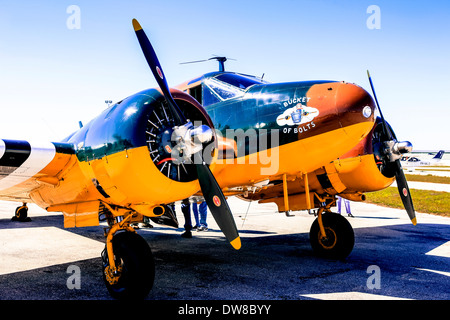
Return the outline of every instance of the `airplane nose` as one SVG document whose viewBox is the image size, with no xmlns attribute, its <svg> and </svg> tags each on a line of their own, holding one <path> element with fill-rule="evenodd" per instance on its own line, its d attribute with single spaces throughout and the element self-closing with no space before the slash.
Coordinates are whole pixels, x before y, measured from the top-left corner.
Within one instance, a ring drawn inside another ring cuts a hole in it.
<svg viewBox="0 0 450 320">
<path fill-rule="evenodd" d="M 341 127 L 343 128 L 357 124 L 367 122 L 374 122 L 375 103 L 370 94 L 365 90 L 357 85 L 343 82 L 339 82 L 333 89 L 335 92 L 335 105 Z"/>
</svg>

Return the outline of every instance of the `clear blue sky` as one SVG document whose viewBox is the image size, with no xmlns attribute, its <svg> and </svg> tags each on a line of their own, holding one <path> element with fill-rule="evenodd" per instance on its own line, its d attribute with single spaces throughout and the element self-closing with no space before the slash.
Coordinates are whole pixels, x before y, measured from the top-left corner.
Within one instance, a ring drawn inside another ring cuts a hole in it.
<svg viewBox="0 0 450 320">
<path fill-rule="evenodd" d="M 370 69 L 384 116 L 393 126 L 400 140 L 410 140 L 417 149 L 450 149 L 450 128 L 448 117 L 450 113 L 450 1 L 310 0 L 248 0 L 214 1 L 208 0 L 120 1 L 12 1 L 0 0 L 0 92 L 1 98 L 0 137 L 14 139 L 59 140 L 78 128 L 78 121 L 88 122 L 105 108 L 104 99 L 117 101 L 136 92 L 156 85 L 141 53 L 131 23 L 132 18 L 137 18 L 154 44 L 170 85 L 174 86 L 198 75 L 218 69 L 215 62 L 180 66 L 181 62 L 208 58 L 215 54 L 237 59 L 226 63 L 227 70 L 257 75 L 265 74 L 265 79 L 272 82 L 320 79 L 343 80 L 356 83 L 370 91 L 365 69 Z M 380 29 L 370 30 L 365 23 L 370 16 L 366 11 L 370 5 L 378 5 L 381 13 Z M 66 21 L 72 15 L 65 12 L 71 4 L 80 7 L 80 29 L 67 29 Z"/>
</svg>

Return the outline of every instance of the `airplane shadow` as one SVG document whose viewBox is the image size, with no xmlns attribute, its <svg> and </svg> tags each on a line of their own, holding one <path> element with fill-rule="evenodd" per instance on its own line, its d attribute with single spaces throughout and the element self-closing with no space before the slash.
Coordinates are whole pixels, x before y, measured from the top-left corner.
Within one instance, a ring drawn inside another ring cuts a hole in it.
<svg viewBox="0 0 450 320">
<path fill-rule="evenodd" d="M 239 230 L 239 233 L 242 234 L 271 235 L 277 234 L 276 232 L 272 232 L 256 230 L 247 230 L 243 229 L 245 230 Z M 184 228 L 177 228 L 163 227 L 156 225 L 153 227 L 157 230 L 162 231 L 173 231 L 184 232 Z M 223 234 L 221 230 L 220 229 L 216 229 L 208 228 L 207 232 L 202 232 L 202 234 L 214 233 L 215 234 Z M 146 230 L 150 230 L 150 231 L 154 228 L 145 228 Z M 192 231 L 194 235 L 198 233 L 194 230 Z"/>
<path fill-rule="evenodd" d="M 0 218 L 0 230 L 5 229 L 13 229 L 28 228 L 47 227 L 51 227 L 64 228 L 64 219 L 62 215 L 40 215 L 31 217 L 29 221 L 22 222 L 18 221 L 11 220 L 11 218 Z"/>
<path fill-rule="evenodd" d="M 360 218 L 363 219 L 373 219 L 390 220 L 400 220 L 399 218 L 393 217 L 387 217 L 371 216 L 359 216 L 358 214 L 357 218 L 360 219 Z"/>
<path fill-rule="evenodd" d="M 310 247 L 308 233 L 286 235 L 264 235 L 242 239 L 242 249 L 238 251 L 231 249 L 224 239 L 214 239 L 196 238 L 179 240 L 177 235 L 159 237 L 149 234 L 145 236 L 153 249 L 157 264 L 158 274 L 154 289 L 148 298 L 153 299 L 300 299 L 302 294 L 355 291 L 374 293 L 367 286 L 368 273 L 367 268 L 372 265 L 378 266 L 382 272 L 383 286 L 375 293 L 415 299 L 450 299 L 450 278 L 438 274 L 421 271 L 419 268 L 450 272 L 450 258 L 427 255 L 428 252 L 449 241 L 449 226 L 436 224 L 426 224 L 419 227 L 400 225 L 355 229 L 355 247 L 350 256 L 344 261 L 334 261 L 316 257 Z M 195 287 L 205 289 L 196 291 Z"/>
<path fill-rule="evenodd" d="M 437 299 L 450 300 L 450 278 L 437 273 L 420 270 L 424 269 L 450 272 L 450 261 L 448 257 L 428 255 L 430 251 L 450 241 L 450 226 L 438 224 L 418 224 L 360 228 L 355 229 L 355 246 L 349 257 L 343 261 L 328 260 L 316 257 L 312 251 L 307 233 L 280 235 L 275 233 L 250 230 L 239 230 L 242 235 L 242 248 L 238 251 L 234 250 L 223 237 L 217 237 L 218 230 L 210 230 L 214 237 L 199 237 L 195 231 L 192 239 L 180 238 L 183 229 L 166 228 L 180 232 L 162 233 L 154 232 L 150 229 L 142 229 L 137 232 L 147 240 L 152 249 L 156 266 L 156 277 L 153 289 L 147 298 L 151 300 L 178 300 L 185 299 L 208 300 L 212 299 L 223 300 L 235 299 L 246 300 L 291 300 L 306 299 L 305 294 L 355 291 L 397 297 L 428 300 Z M 74 299 L 110 299 L 101 277 L 101 260 L 99 252 L 99 258 L 79 261 L 0 276 L 0 298 L 5 299 Z M 32 222 L 19 224 L 0 220 L 0 229 L 11 228 L 27 228 L 41 226 L 63 227 L 62 216 L 32 217 Z M 82 271 L 82 285 L 80 290 L 68 290 L 66 283 L 68 265 L 78 265 Z M 63 229 L 99 241 L 103 238 L 102 226 L 96 227 Z M 381 271 L 381 289 L 368 289 L 367 282 L 370 275 L 367 271 L 370 265 L 377 265 Z"/>
</svg>

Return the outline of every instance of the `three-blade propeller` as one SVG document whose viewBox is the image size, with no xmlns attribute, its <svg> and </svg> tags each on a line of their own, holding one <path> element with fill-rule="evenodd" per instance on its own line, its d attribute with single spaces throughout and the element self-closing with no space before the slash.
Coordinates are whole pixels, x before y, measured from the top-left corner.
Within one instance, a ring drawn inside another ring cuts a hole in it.
<svg viewBox="0 0 450 320">
<path fill-rule="evenodd" d="M 368 76 L 371 87 L 375 100 L 382 122 L 383 131 L 385 135 L 388 139 L 386 151 L 390 153 L 389 161 L 393 163 L 393 166 L 398 190 L 404 206 L 411 221 L 415 226 L 417 222 L 416 219 L 415 211 L 411 195 L 404 172 L 403 172 L 399 157 L 403 152 L 408 151 L 412 148 L 411 144 L 409 142 L 401 143 L 397 142 L 395 136 L 391 131 L 385 120 L 378 102 L 374 87 L 369 71 L 367 71 Z M 398 151 L 399 146 L 404 148 L 404 151 Z M 397 155 L 392 156 L 393 151 L 396 151 Z"/>
<path fill-rule="evenodd" d="M 233 216 L 223 193 L 208 166 L 203 159 L 202 150 L 193 154 L 200 186 L 205 200 L 215 220 L 227 239 L 234 248 L 238 250 L 241 246 L 241 242 Z M 137 20 L 133 19 L 132 23 L 138 40 L 144 55 L 151 70 L 171 110 L 175 117 L 176 122 L 176 126 L 191 125 L 185 117 L 181 110 L 173 98 L 171 94 L 164 74 L 155 52 L 148 38 Z"/>
</svg>

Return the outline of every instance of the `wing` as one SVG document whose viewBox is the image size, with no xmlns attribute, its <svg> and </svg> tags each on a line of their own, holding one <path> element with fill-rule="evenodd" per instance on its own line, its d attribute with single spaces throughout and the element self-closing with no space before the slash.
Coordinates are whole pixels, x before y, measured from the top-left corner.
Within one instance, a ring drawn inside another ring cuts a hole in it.
<svg viewBox="0 0 450 320">
<path fill-rule="evenodd" d="M 38 143 L 21 140 L 12 140 L 0 139 L 0 200 L 16 201 L 23 202 L 33 202 L 29 194 L 40 188 L 44 184 L 49 185 L 57 185 L 59 181 L 58 175 L 62 173 L 74 155 L 75 157 L 74 145 L 66 143 Z"/>
</svg>

